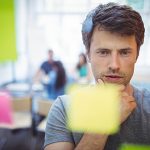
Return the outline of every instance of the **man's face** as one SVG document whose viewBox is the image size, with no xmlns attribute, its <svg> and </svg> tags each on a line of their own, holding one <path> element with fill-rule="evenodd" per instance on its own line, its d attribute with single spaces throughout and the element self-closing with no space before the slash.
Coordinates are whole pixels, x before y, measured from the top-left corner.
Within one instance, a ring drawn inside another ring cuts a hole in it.
<svg viewBox="0 0 150 150">
<path fill-rule="evenodd" d="M 109 32 L 109 31 L 100 30 L 96 27 L 94 30 L 92 37 L 90 48 L 90 50 L 88 54 L 89 59 L 96 82 L 100 79 L 104 81 L 104 82 L 111 83 L 127 85 L 130 81 L 134 71 L 134 66 L 136 61 L 137 55 L 137 46 L 136 42 L 135 37 L 134 35 L 130 36 L 122 36 L 118 34 Z"/>
</svg>

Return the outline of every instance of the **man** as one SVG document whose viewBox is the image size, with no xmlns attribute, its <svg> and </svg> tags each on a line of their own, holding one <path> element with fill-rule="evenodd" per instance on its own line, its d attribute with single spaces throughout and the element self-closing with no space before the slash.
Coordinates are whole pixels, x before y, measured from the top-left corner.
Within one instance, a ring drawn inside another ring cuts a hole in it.
<svg viewBox="0 0 150 150">
<path fill-rule="evenodd" d="M 54 50 L 50 49 L 48 51 L 48 60 L 44 61 L 41 65 L 34 78 L 35 83 L 36 82 L 40 80 L 41 80 L 42 76 L 44 76 L 48 75 L 48 74 L 52 69 L 52 65 L 54 61 L 53 58 L 53 51 Z"/>
<path fill-rule="evenodd" d="M 82 35 L 84 44 L 86 48 L 88 57 L 91 64 L 92 69 L 95 80 L 97 84 L 106 83 L 111 83 L 120 85 L 120 89 L 121 97 L 120 101 L 121 103 L 121 118 L 120 125 L 121 127 L 119 132 L 113 135 L 92 134 L 86 133 L 75 133 L 68 130 L 66 126 L 66 102 L 68 98 L 67 96 L 59 97 L 52 107 L 49 114 L 47 123 L 45 139 L 45 150 L 91 150 L 117 150 L 121 143 L 148 144 L 150 144 L 150 93 L 146 90 L 141 91 L 130 84 L 131 79 L 134 71 L 134 66 L 137 60 L 139 53 L 140 47 L 143 43 L 144 39 L 144 33 L 145 31 L 142 19 L 140 15 L 130 7 L 124 5 L 120 5 L 113 3 L 109 3 L 104 5 L 100 5 L 90 12 L 87 16 L 83 24 L 82 29 Z"/>
</svg>

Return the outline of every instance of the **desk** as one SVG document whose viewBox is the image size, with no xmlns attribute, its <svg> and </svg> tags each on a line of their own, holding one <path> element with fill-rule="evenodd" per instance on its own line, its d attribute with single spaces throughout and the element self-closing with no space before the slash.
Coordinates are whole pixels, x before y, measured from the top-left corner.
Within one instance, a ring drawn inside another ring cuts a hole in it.
<svg viewBox="0 0 150 150">
<path fill-rule="evenodd" d="M 30 112 L 14 112 L 13 115 L 13 123 L 11 124 L 0 123 L 0 128 L 14 129 L 21 128 L 26 128 L 31 127 L 32 121 L 32 117 Z"/>
</svg>

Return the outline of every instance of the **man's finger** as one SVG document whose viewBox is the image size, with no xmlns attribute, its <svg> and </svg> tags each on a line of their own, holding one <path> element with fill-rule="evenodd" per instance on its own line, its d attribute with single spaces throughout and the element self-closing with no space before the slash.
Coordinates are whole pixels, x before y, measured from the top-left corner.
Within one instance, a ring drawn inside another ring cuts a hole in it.
<svg viewBox="0 0 150 150">
<path fill-rule="evenodd" d="M 98 80 L 98 84 L 104 84 L 103 80 L 99 78 Z"/>
</svg>

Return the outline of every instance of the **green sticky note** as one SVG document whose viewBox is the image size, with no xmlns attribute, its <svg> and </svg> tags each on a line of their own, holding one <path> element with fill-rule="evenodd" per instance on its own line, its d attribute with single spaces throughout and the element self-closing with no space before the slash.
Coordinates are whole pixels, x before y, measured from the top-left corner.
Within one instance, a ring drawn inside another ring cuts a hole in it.
<svg viewBox="0 0 150 150">
<path fill-rule="evenodd" d="M 142 145 L 128 144 L 122 144 L 120 150 L 150 150 L 150 145 Z"/>
<path fill-rule="evenodd" d="M 14 4 L 14 0 L 0 0 L 0 61 L 7 61 L 12 60 L 12 61 L 16 60 L 17 56 L 16 47 L 16 40 L 15 23 L 15 13 Z"/>
<path fill-rule="evenodd" d="M 83 132 L 100 133 L 109 134 L 117 132 L 119 128 L 119 122 L 120 118 L 119 111 L 119 95 L 117 86 L 113 85 L 107 85 L 103 86 L 96 86 L 80 88 L 80 89 L 75 91 L 75 90 L 70 94 L 70 98 L 68 108 L 68 126 L 72 131 Z"/>
</svg>

